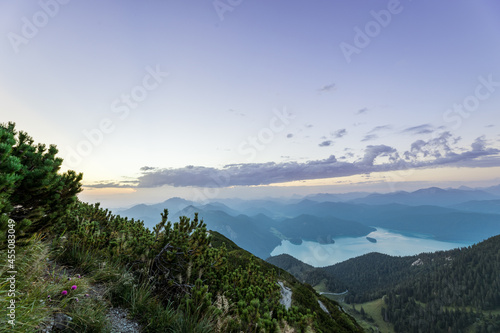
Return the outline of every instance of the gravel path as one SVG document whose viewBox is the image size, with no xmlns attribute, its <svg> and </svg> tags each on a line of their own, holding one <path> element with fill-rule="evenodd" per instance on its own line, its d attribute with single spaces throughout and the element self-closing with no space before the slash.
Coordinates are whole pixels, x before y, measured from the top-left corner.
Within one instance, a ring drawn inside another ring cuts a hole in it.
<svg viewBox="0 0 500 333">
<path fill-rule="evenodd" d="M 106 317 L 110 320 L 112 327 L 111 333 L 140 333 L 140 326 L 138 323 L 127 318 L 128 310 L 120 308 L 111 308 L 108 313 Z"/>
<path fill-rule="evenodd" d="M 284 305 L 287 310 L 291 307 L 292 297 L 292 292 L 290 288 L 284 286 L 283 282 L 279 280 L 278 284 L 280 285 L 281 289 L 281 298 L 280 303 Z"/>
</svg>

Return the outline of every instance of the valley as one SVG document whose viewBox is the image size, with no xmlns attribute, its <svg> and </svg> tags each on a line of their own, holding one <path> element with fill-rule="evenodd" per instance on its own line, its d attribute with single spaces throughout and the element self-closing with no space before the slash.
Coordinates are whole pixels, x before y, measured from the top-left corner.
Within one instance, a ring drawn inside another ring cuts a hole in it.
<svg viewBox="0 0 500 333">
<path fill-rule="evenodd" d="M 319 194 L 298 198 L 277 198 L 250 200 L 220 198 L 203 204 L 179 198 L 172 198 L 154 205 L 141 204 L 125 209 L 115 209 L 114 212 L 122 216 L 143 220 L 149 229 L 156 224 L 162 207 L 168 209 L 172 217 L 191 216 L 197 211 L 210 229 L 219 232 L 258 257 L 265 259 L 272 255 L 287 253 L 315 266 L 326 266 L 372 252 L 378 252 L 391 255 L 411 255 L 468 246 L 500 233 L 500 211 L 498 186 L 479 189 L 442 189 L 433 187 L 412 192 L 338 194 Z"/>
</svg>

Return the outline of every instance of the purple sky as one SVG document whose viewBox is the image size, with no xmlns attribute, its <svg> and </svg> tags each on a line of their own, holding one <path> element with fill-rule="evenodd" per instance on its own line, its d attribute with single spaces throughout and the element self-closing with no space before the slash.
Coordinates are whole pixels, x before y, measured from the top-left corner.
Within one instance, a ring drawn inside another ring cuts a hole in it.
<svg viewBox="0 0 500 333">
<path fill-rule="evenodd" d="M 173 196 L 202 199 L 233 196 L 246 197 L 368 190 L 386 191 L 432 186 L 484 185 L 500 183 L 499 135 L 500 87 L 500 3 L 496 1 L 298 1 L 230 0 L 210 1 L 71 1 L 44 0 L 0 3 L 0 120 L 14 122 L 40 142 L 57 144 L 66 168 L 83 172 L 86 188 L 81 198 L 114 206 L 143 202 L 158 202 Z"/>
</svg>

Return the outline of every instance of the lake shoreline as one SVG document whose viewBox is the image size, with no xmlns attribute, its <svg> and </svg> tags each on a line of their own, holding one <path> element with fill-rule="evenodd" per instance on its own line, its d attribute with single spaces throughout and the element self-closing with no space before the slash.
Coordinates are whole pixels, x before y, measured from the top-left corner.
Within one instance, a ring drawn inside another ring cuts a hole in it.
<svg viewBox="0 0 500 333">
<path fill-rule="evenodd" d="M 411 256 L 426 252 L 432 252 L 470 246 L 473 242 L 452 242 L 437 240 L 427 235 L 423 235 L 425 238 L 396 231 L 375 227 L 377 229 L 367 235 L 359 237 L 343 237 L 335 238 L 334 244 L 321 244 L 316 242 L 304 240 L 300 245 L 296 245 L 286 240 L 282 241 L 271 253 L 272 256 L 286 253 L 306 263 L 315 267 L 323 267 L 328 266 L 372 252 L 376 252 L 394 256 Z M 369 238 L 376 240 L 376 242 L 370 241 Z"/>
</svg>

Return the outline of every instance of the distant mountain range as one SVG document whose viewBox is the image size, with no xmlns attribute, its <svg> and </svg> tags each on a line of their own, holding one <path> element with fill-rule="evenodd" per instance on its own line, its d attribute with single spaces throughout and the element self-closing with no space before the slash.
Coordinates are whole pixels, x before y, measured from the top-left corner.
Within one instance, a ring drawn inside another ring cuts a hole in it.
<svg viewBox="0 0 500 333">
<path fill-rule="evenodd" d="M 412 192 L 407 192 L 403 191 L 384 194 L 371 194 L 365 197 L 351 200 L 348 202 L 355 203 L 362 203 L 374 205 L 379 205 L 383 204 L 396 203 L 415 206 L 422 205 L 433 205 L 444 206 L 455 205 L 463 202 L 475 200 L 489 200 L 498 199 L 498 196 L 486 191 L 478 190 L 443 189 L 435 187 L 430 187 L 432 188 L 423 189 Z"/>
<path fill-rule="evenodd" d="M 116 212 L 123 216 L 143 220 L 150 229 L 159 222 L 164 209 L 169 209 L 169 219 L 174 222 L 181 216 L 192 217 L 196 211 L 211 230 L 220 232 L 243 248 L 264 259 L 284 240 L 289 240 L 295 244 L 300 244 L 303 240 L 314 241 L 321 243 L 333 243 L 338 237 L 364 237 L 379 227 L 402 233 L 420 234 L 443 241 L 478 242 L 494 235 L 500 234 L 500 202 L 500 185 L 481 189 L 462 188 L 458 189 L 444 189 L 433 187 L 412 192 L 396 192 L 384 194 L 375 193 L 325 194 L 310 195 L 304 198 L 247 200 L 237 199 L 222 199 L 202 204 L 180 198 L 172 198 L 160 203 L 152 205 L 141 204 Z"/>
</svg>

